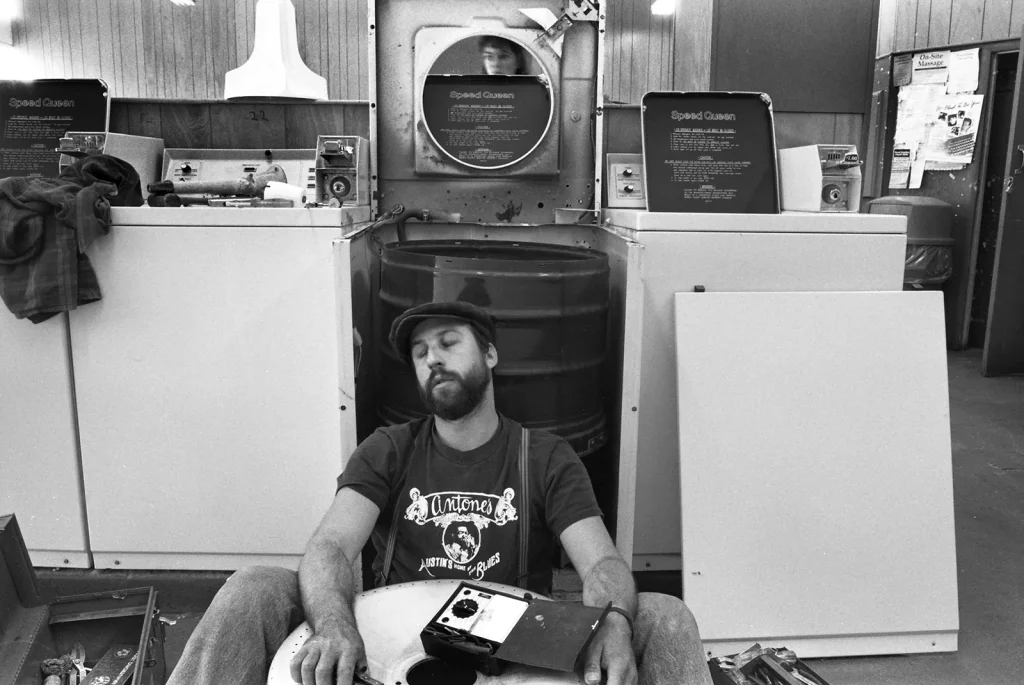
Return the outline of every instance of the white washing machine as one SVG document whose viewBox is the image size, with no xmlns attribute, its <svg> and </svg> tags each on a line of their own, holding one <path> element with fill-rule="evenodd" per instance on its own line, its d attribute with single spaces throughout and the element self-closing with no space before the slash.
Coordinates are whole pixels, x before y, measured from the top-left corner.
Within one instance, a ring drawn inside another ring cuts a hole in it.
<svg viewBox="0 0 1024 685">
<path fill-rule="evenodd" d="M 643 245 L 643 351 L 640 376 L 638 467 L 636 477 L 636 526 L 632 534 L 634 571 L 680 570 L 681 566 L 681 542 L 674 328 L 674 294 L 702 288 L 708 292 L 801 291 L 902 291 L 906 237 L 905 221 L 879 215 L 788 213 L 768 215 L 650 213 L 642 210 L 606 209 L 603 222 Z"/>
<path fill-rule="evenodd" d="M 790 213 L 775 215 L 662 214 L 633 210 L 605 210 L 603 223 L 641 246 L 642 308 L 630 347 L 638 377 L 636 465 L 620 465 L 618 547 L 632 554 L 634 570 L 681 570 L 682 595 L 698 620 L 705 646 L 714 655 L 734 653 L 757 641 L 787 646 L 806 656 L 956 651 L 958 629 L 949 421 L 941 293 L 902 293 L 906 223 L 877 215 Z"/>
<path fill-rule="evenodd" d="M 160 208 L 115 208 L 111 233 L 95 243 L 89 255 L 101 281 L 103 300 L 71 313 L 70 330 L 90 540 L 96 568 L 234 569 L 257 562 L 295 567 L 313 530 L 332 501 L 343 458 L 355 445 L 353 329 L 350 281 L 335 275 L 351 268 L 350 240 L 343 237 L 369 218 L 369 207 L 319 209 L 182 207 Z"/>
</svg>

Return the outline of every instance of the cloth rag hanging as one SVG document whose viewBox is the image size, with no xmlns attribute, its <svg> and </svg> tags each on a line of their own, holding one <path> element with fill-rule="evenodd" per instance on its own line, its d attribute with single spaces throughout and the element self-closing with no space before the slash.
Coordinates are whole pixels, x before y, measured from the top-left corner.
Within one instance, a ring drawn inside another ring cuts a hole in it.
<svg viewBox="0 0 1024 685">
<path fill-rule="evenodd" d="M 116 157 L 101 154 L 84 157 L 62 171 L 57 178 L 15 177 L 0 179 L 0 298 L 15 316 L 39 323 L 57 314 L 100 299 L 101 295 L 98 280 L 85 252 L 96 238 L 110 231 L 110 206 L 141 206 L 143 202 L 139 175 L 129 163 Z"/>
</svg>

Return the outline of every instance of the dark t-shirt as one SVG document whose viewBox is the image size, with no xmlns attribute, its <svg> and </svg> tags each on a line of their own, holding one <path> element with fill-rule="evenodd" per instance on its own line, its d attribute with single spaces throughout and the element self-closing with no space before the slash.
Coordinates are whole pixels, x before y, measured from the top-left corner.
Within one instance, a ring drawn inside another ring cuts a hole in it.
<svg viewBox="0 0 1024 685">
<path fill-rule="evenodd" d="M 378 430 L 359 445 L 338 480 L 338 489 L 349 487 L 371 500 L 381 511 L 371 536 L 377 555 L 373 571 L 380 573 L 396 504 L 399 508 L 397 538 L 388 584 L 437 578 L 517 584 L 519 532 L 523 506 L 519 470 L 520 425 L 502 416 L 496 434 L 485 444 L 467 453 L 452 449 L 438 440 L 432 417 Z M 586 469 L 569 444 L 548 432 L 531 430 L 529 455 L 530 539 L 528 588 L 536 592 L 550 592 L 553 542 L 567 527 L 584 518 L 601 515 Z"/>
</svg>

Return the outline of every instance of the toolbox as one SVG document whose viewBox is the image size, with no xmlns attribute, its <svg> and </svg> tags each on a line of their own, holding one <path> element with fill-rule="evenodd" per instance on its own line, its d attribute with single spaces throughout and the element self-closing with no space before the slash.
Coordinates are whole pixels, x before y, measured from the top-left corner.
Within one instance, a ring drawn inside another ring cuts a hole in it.
<svg viewBox="0 0 1024 685">
<path fill-rule="evenodd" d="M 84 653 L 83 667 L 90 670 L 99 666 L 93 679 L 80 669 L 82 684 L 130 682 L 136 685 L 163 685 L 166 678 L 163 623 L 159 620 L 158 593 L 153 587 L 114 590 L 62 597 L 47 601 L 40 597 L 30 559 L 14 515 L 0 516 L 0 685 L 41 685 L 45 677 L 41 667 L 44 661 L 70 654 L 77 644 Z M 108 668 L 121 677 L 108 679 L 99 671 Z"/>
</svg>

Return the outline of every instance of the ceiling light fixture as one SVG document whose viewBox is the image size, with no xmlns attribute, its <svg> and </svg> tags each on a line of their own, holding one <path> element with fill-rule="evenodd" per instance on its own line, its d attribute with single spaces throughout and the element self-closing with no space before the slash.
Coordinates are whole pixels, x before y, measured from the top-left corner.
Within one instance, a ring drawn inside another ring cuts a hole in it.
<svg viewBox="0 0 1024 685">
<path fill-rule="evenodd" d="M 651 6 L 651 13 L 655 15 L 671 15 L 675 13 L 676 0 L 655 0 Z"/>
</svg>

